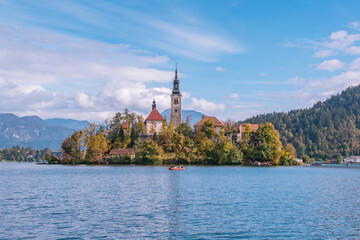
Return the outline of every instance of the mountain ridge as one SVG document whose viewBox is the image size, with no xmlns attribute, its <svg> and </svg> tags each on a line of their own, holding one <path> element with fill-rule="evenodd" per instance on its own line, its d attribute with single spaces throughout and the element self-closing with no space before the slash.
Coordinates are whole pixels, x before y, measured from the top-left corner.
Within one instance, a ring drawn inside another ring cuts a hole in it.
<svg viewBox="0 0 360 240">
<path fill-rule="evenodd" d="M 259 123 L 272 122 L 280 134 L 280 139 L 283 144 L 292 143 L 295 147 L 300 157 L 305 154 L 318 159 L 331 159 L 341 156 L 345 157 L 351 155 L 360 155 L 360 85 L 356 86 L 350 87 L 324 101 L 320 101 L 314 104 L 311 108 L 292 110 L 288 112 L 272 113 L 258 115 L 238 123 Z"/>
<path fill-rule="evenodd" d="M 192 126 L 196 123 L 201 120 L 202 116 L 205 116 L 205 114 L 197 111 L 195 110 L 182 110 L 182 122 L 186 122 L 188 118 L 190 122 L 190 126 Z M 170 122 L 171 116 L 171 109 L 166 109 L 160 114 L 165 118 L 166 116 L 167 122 Z"/>
<path fill-rule="evenodd" d="M 19 117 L 14 114 L 10 113 L 4 113 L 0 115 L 0 149 L 9 148 L 15 146 L 30 147 L 36 149 L 40 149 L 49 148 L 53 150 L 59 150 L 63 140 L 74 132 L 75 128 L 70 127 L 52 125 L 44 120 L 37 116 L 29 116 Z M 71 120 L 76 122 L 78 120 Z"/>
</svg>

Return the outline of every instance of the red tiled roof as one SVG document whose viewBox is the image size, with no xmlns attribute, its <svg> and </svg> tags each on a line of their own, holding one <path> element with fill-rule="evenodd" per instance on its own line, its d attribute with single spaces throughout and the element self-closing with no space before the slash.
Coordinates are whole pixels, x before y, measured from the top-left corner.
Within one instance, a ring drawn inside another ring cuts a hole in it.
<svg viewBox="0 0 360 240">
<path fill-rule="evenodd" d="M 256 132 L 258 128 L 258 124 L 250 124 L 251 126 L 251 132 Z M 241 124 L 241 127 L 240 125 L 239 129 L 241 132 L 245 132 L 245 129 L 247 124 Z"/>
<path fill-rule="evenodd" d="M 123 129 L 127 129 L 129 127 L 127 123 L 125 122 L 121 124 L 123 128 Z"/>
<path fill-rule="evenodd" d="M 157 110 L 155 107 L 150 114 L 148 116 L 145 121 L 161 121 L 165 120 L 163 118 Z"/>
<path fill-rule="evenodd" d="M 214 127 L 221 127 L 225 125 L 219 121 L 216 117 L 203 117 L 200 121 L 195 124 L 194 127 L 199 127 L 203 126 L 203 125 L 207 120 L 211 120 L 214 124 Z"/>
<path fill-rule="evenodd" d="M 112 155 L 120 155 L 124 156 L 129 154 L 130 155 L 136 154 L 135 153 L 134 149 L 130 148 L 127 149 L 112 149 L 109 154 Z"/>
</svg>

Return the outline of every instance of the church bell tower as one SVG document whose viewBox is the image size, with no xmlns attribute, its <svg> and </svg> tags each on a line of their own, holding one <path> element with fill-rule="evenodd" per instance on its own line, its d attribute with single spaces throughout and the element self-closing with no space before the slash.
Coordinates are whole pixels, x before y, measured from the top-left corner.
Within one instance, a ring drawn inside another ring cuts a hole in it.
<svg viewBox="0 0 360 240">
<path fill-rule="evenodd" d="M 182 95 L 181 94 L 179 86 L 180 82 L 178 79 L 177 72 L 177 67 L 176 65 L 175 74 L 175 78 L 173 82 L 173 88 L 171 96 L 171 121 L 174 127 L 175 128 L 181 124 L 182 122 L 181 102 Z"/>
</svg>

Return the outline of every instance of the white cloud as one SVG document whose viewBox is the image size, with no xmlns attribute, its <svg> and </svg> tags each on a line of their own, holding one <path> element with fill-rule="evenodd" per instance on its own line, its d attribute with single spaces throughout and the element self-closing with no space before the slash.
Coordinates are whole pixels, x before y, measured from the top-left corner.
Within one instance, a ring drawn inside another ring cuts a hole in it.
<svg viewBox="0 0 360 240">
<path fill-rule="evenodd" d="M 269 76 L 268 75 L 268 73 L 264 72 L 260 72 L 259 75 L 261 77 Z"/>
<path fill-rule="evenodd" d="M 323 92 L 324 90 L 328 91 L 332 91 L 339 92 L 350 86 L 355 86 L 360 84 L 360 71 L 358 70 L 356 71 L 348 71 L 340 73 L 340 74 L 327 79 L 328 78 L 318 79 L 312 79 L 307 82 L 306 82 L 305 86 L 307 91 L 314 92 Z"/>
<path fill-rule="evenodd" d="M 291 78 L 286 81 L 289 83 L 291 83 L 295 85 L 300 85 L 304 84 L 305 80 L 305 78 L 297 76 L 292 78 Z"/>
<path fill-rule="evenodd" d="M 355 42 L 360 40 L 360 34 L 350 34 L 346 31 L 343 30 L 339 31 L 331 33 L 330 37 L 328 38 L 332 41 L 328 42 L 326 42 L 325 41 L 324 46 L 328 47 L 332 49 L 345 49 L 350 46 L 354 44 Z"/>
<path fill-rule="evenodd" d="M 347 49 L 345 51 L 350 54 L 355 55 L 359 55 L 360 53 L 360 46 L 352 46 Z"/>
<path fill-rule="evenodd" d="M 240 97 L 239 96 L 237 93 L 232 93 L 230 96 L 231 99 L 234 100 L 239 100 Z"/>
<path fill-rule="evenodd" d="M 350 23 L 349 22 L 349 27 L 357 30 L 360 30 L 360 22 L 355 21 Z"/>
<path fill-rule="evenodd" d="M 169 107 L 171 89 L 165 88 L 148 88 L 147 84 L 153 82 L 163 83 L 171 81 L 174 73 L 170 71 L 163 71 L 150 66 L 158 63 L 162 65 L 168 61 L 167 56 L 161 56 L 151 53 L 132 49 L 126 45 L 104 43 L 88 40 L 74 38 L 48 31 L 36 29 L 17 29 L 0 25 L 0 99 L 7 99 L 0 103 L 1 112 L 10 112 L 20 115 L 29 114 L 44 117 L 66 117 L 99 121 L 109 117 L 116 112 L 128 108 L 139 113 L 148 113 L 151 109 L 152 99 L 156 97 L 159 110 Z"/>
<path fill-rule="evenodd" d="M 223 72 L 226 70 L 220 66 L 217 66 L 216 69 L 216 71 Z"/>
<path fill-rule="evenodd" d="M 165 63 L 169 60 L 166 56 L 158 56 L 154 54 L 144 53 L 132 49 L 128 46 L 119 44 L 111 44 L 68 37 L 63 35 L 48 31 L 33 29 L 29 30 L 25 29 L 17 29 L 0 25 L 0 74 L 18 83 L 23 83 L 28 82 L 40 84 L 51 84 L 63 82 L 84 81 L 90 82 L 97 81 L 102 79 L 107 80 L 124 79 L 130 81 L 147 81 L 166 82 L 170 80 L 172 72 L 159 70 L 148 67 L 153 64 Z M 20 30 L 23 35 L 18 35 Z"/>
<path fill-rule="evenodd" d="M 322 58 L 327 57 L 333 55 L 334 55 L 334 54 L 333 50 L 320 50 L 316 52 L 315 51 L 314 57 L 317 58 Z"/>
<path fill-rule="evenodd" d="M 262 108 L 265 106 L 261 104 L 247 104 L 245 105 L 235 105 L 231 106 L 231 108 L 238 109 L 249 109 L 258 108 Z"/>
<path fill-rule="evenodd" d="M 360 84 L 360 71 L 348 71 L 340 74 L 331 78 L 326 82 L 327 88 L 328 89 L 339 90 L 337 91 L 342 90 L 350 86 L 355 86 Z"/>
<path fill-rule="evenodd" d="M 79 107 L 93 107 L 94 105 L 94 99 L 93 99 L 88 95 L 85 93 L 81 92 L 77 92 L 74 94 L 74 98 Z"/>
<path fill-rule="evenodd" d="M 226 107 L 224 104 L 218 104 L 211 102 L 208 101 L 202 98 L 200 99 L 195 98 L 191 98 L 192 102 L 190 105 L 191 108 L 198 111 L 205 113 L 207 115 L 215 114 L 219 114 L 225 111 Z"/>
<path fill-rule="evenodd" d="M 353 61 L 352 62 L 350 65 L 349 69 L 352 70 L 360 70 L 360 57 L 358 58 Z"/>
<path fill-rule="evenodd" d="M 234 54 L 244 52 L 243 48 L 238 43 L 227 38 L 223 35 L 215 34 L 212 32 L 206 32 L 204 26 L 194 26 L 194 24 L 183 25 L 177 22 L 173 24 L 165 21 L 148 19 L 144 22 L 147 24 L 157 32 L 156 36 L 162 36 L 160 37 L 149 40 L 151 45 L 166 51 L 181 55 L 204 62 L 212 62 L 216 60 L 219 55 L 226 54 Z"/>
<path fill-rule="evenodd" d="M 317 66 L 317 70 L 323 70 L 332 71 L 330 72 L 341 69 L 345 66 L 344 65 L 346 64 L 337 59 L 333 59 L 331 60 L 325 61 L 320 64 Z"/>
</svg>

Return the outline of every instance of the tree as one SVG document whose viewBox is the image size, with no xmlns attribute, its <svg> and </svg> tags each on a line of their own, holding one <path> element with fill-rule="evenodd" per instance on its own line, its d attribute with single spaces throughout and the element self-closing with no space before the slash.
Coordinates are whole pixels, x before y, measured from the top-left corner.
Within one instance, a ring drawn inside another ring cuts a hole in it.
<svg viewBox="0 0 360 240">
<path fill-rule="evenodd" d="M 250 143 L 250 150 L 247 158 L 253 160 L 265 162 L 265 161 L 269 161 L 273 164 L 277 165 L 279 160 L 281 156 L 282 150 L 281 151 L 282 145 L 279 136 L 278 132 L 275 130 L 274 125 L 270 123 L 260 124 L 258 129 L 256 133 L 251 134 Z"/>
<path fill-rule="evenodd" d="M 343 156 L 339 155 L 337 157 L 337 163 L 339 164 L 343 164 Z"/>
<path fill-rule="evenodd" d="M 289 143 L 283 148 L 282 153 L 279 162 L 280 165 L 296 165 L 300 164 L 295 160 L 296 155 L 296 151 L 294 147 L 291 143 Z"/>
<path fill-rule="evenodd" d="M 172 151 L 173 145 L 172 136 L 167 124 L 166 119 L 162 122 L 162 129 L 159 136 L 159 143 L 163 148 L 165 152 L 169 152 Z"/>
<path fill-rule="evenodd" d="M 210 139 L 206 137 L 202 139 L 200 139 L 199 146 L 199 152 L 201 155 L 202 160 L 203 158 L 203 163 L 208 164 L 217 164 L 218 156 L 217 157 L 217 152 L 215 149 L 215 143 Z"/>
<path fill-rule="evenodd" d="M 304 154 L 303 157 L 303 162 L 305 163 L 309 163 L 310 161 L 310 157 L 308 155 Z"/>
<path fill-rule="evenodd" d="M 180 135 L 180 133 L 185 137 L 194 138 L 194 134 L 193 130 L 189 124 L 187 123 L 181 123 L 176 129 L 176 130 Z"/>
<path fill-rule="evenodd" d="M 97 131 L 97 126 L 94 124 L 90 124 L 89 128 L 85 128 L 86 148 L 86 160 L 90 163 L 96 162 L 100 163 L 103 157 L 104 151 L 105 153 L 108 149 L 108 139 L 107 141 L 105 130 L 100 131 Z"/>
<path fill-rule="evenodd" d="M 157 144 L 153 141 L 151 140 L 142 142 L 138 140 L 135 146 L 136 154 L 136 163 L 141 164 L 158 164 L 162 163 L 160 161 L 161 151 Z"/>
<path fill-rule="evenodd" d="M 214 124 L 210 119 L 206 121 L 205 121 L 203 125 L 202 127 L 201 125 L 200 132 L 203 133 L 204 137 L 209 138 L 207 139 L 211 139 L 216 135 L 215 126 L 214 128 Z"/>
<path fill-rule="evenodd" d="M 289 143 L 285 146 L 284 150 L 289 156 L 291 158 L 295 158 L 296 156 L 296 150 L 294 146 L 290 143 Z"/>
<path fill-rule="evenodd" d="M 227 159 L 225 162 L 225 164 L 237 164 L 235 165 L 243 164 L 243 155 L 242 153 L 237 147 L 233 146 L 230 149 Z"/>
<path fill-rule="evenodd" d="M 63 158 L 62 163 L 74 163 L 83 161 L 85 156 L 85 150 L 84 152 L 85 144 L 85 139 L 84 132 L 82 131 L 75 131 L 72 135 L 63 141 L 61 148 L 63 152 Z M 37 155 L 36 158 L 40 157 L 41 156 Z"/>
</svg>

